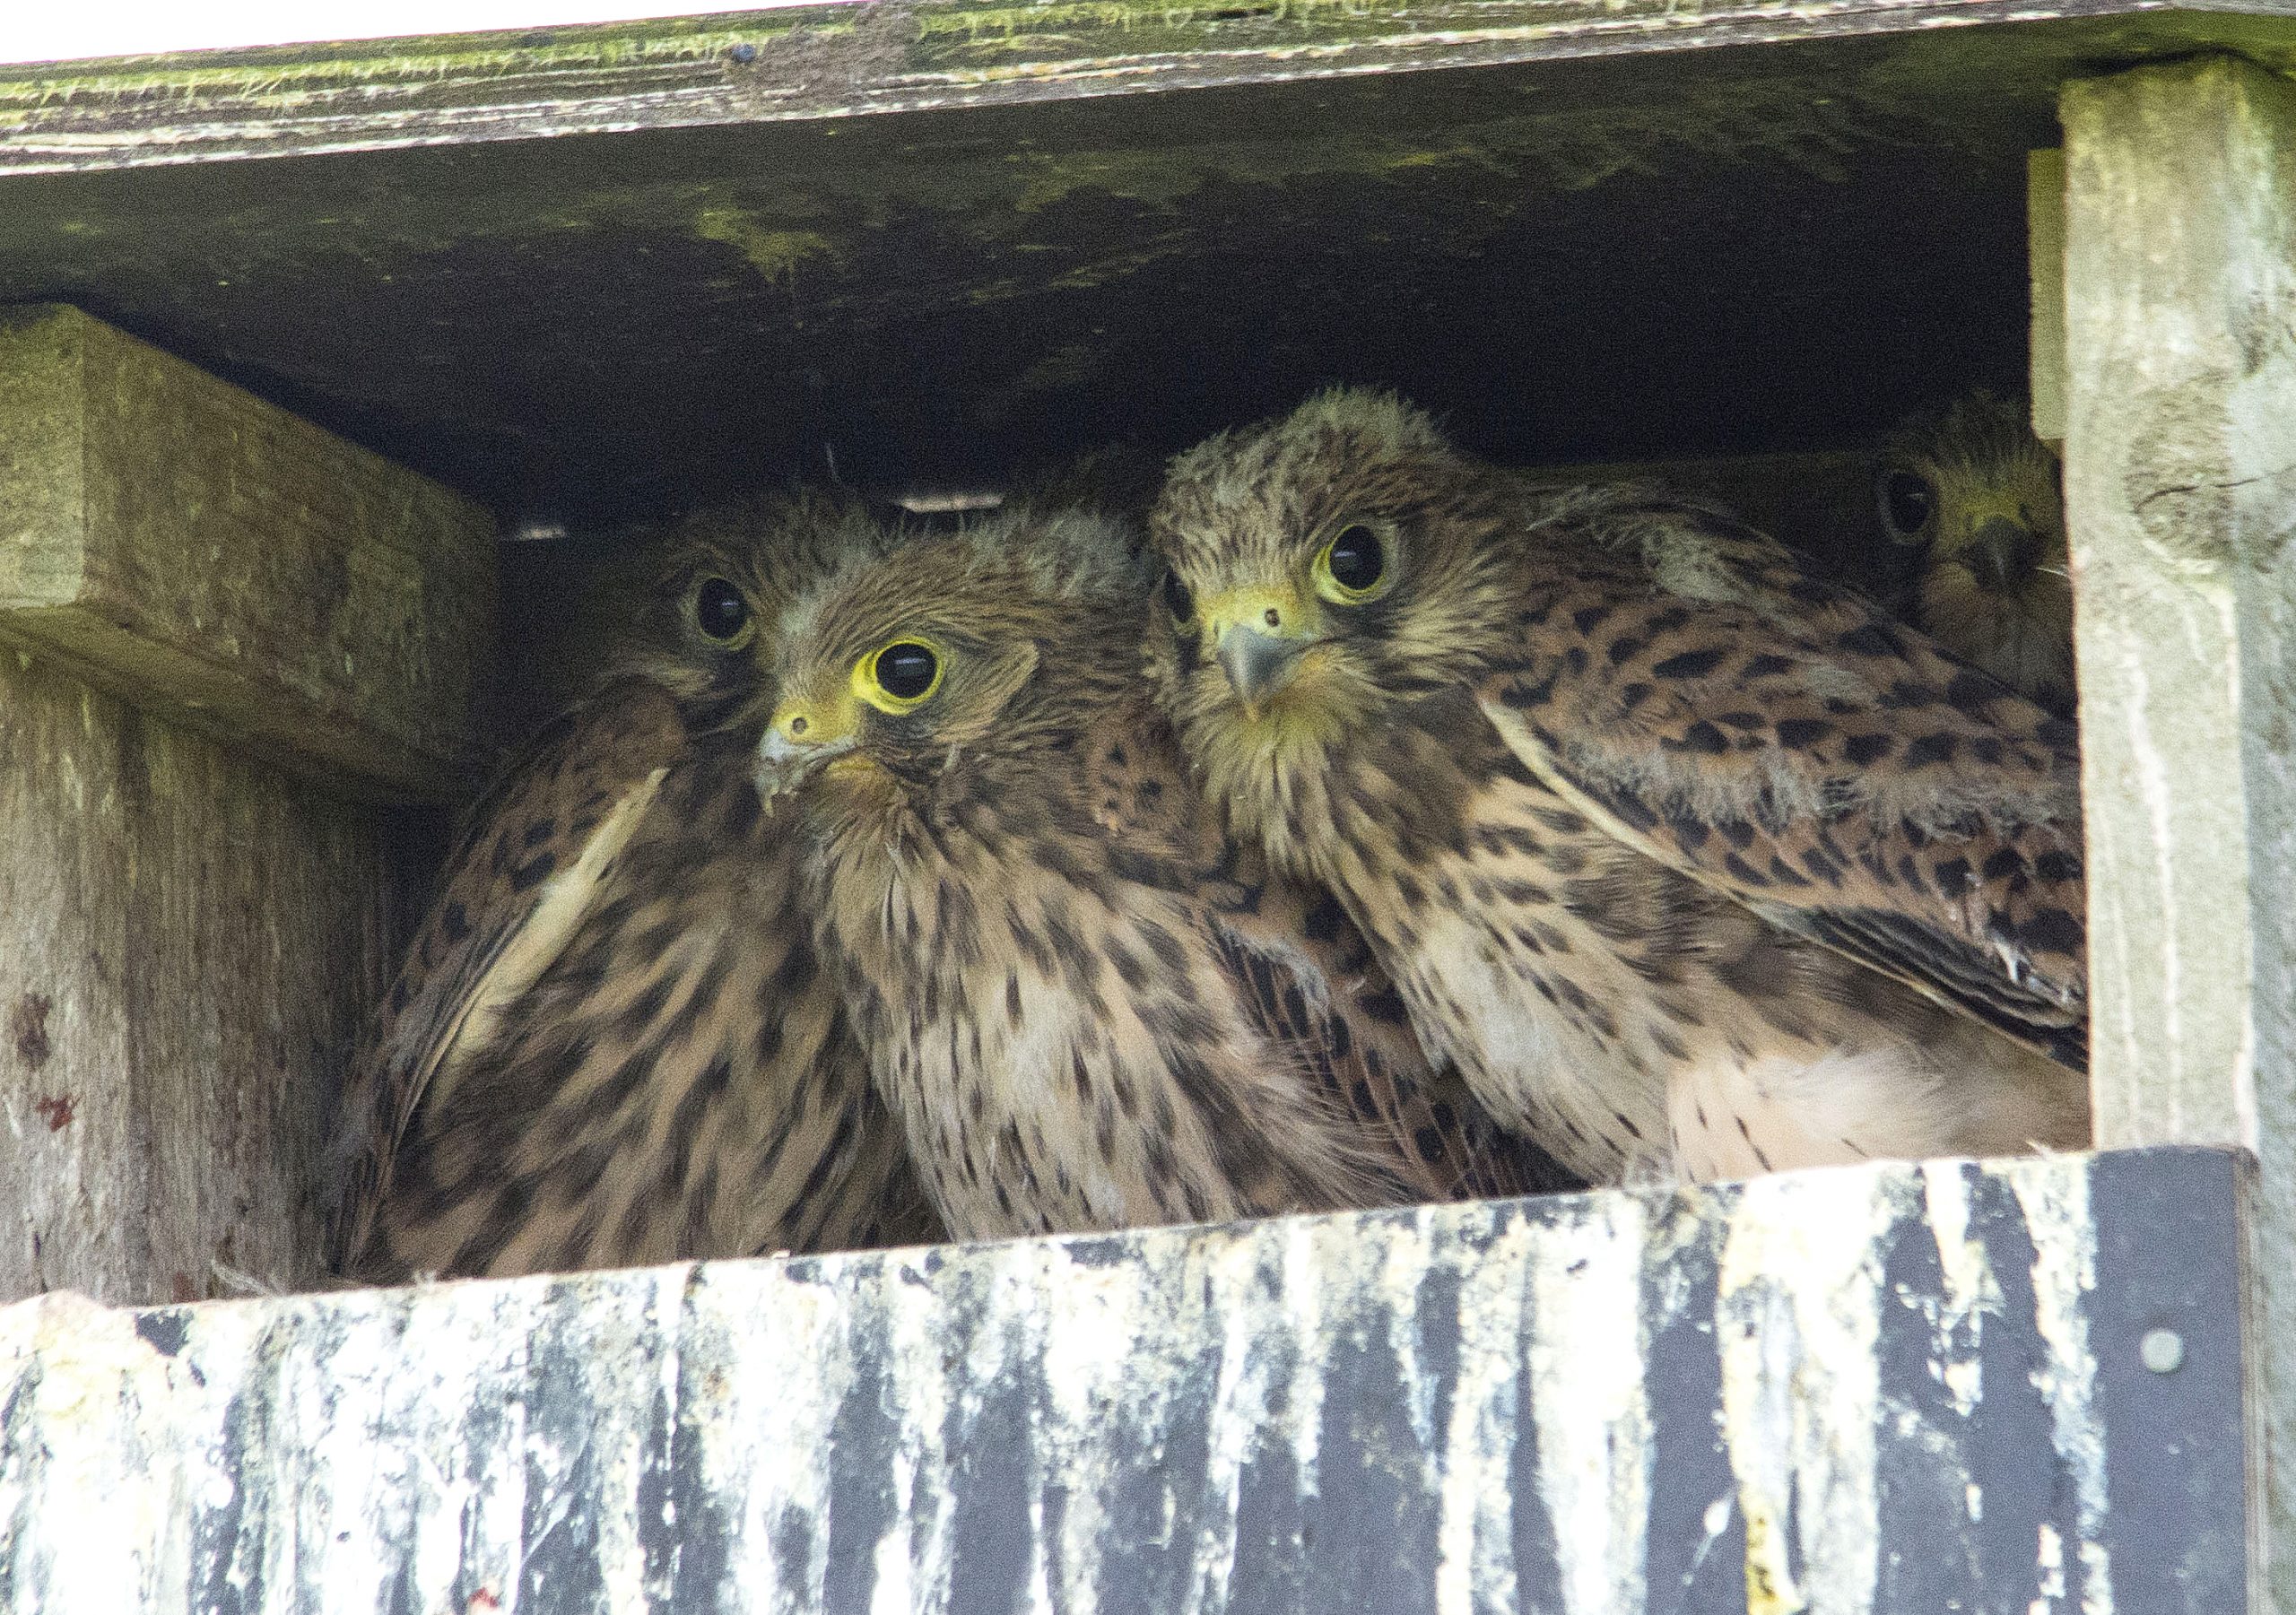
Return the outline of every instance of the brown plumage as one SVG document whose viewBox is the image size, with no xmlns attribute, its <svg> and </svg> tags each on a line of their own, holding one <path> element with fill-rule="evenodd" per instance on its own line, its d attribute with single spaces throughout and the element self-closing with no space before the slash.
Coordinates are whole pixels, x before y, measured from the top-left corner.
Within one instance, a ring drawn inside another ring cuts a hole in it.
<svg viewBox="0 0 2296 1615">
<path fill-rule="evenodd" d="M 377 1282 L 420 1273 L 494 1274 L 860 1246 L 937 1237 L 893 1126 L 874 1095 L 794 904 L 787 826 L 761 812 L 749 761 L 764 712 L 752 618 L 782 602 L 805 556 L 761 569 L 748 531 L 783 514 L 781 504 L 700 519 L 669 539 L 658 587 L 644 595 L 613 678 L 536 735 L 479 806 L 344 1102 L 335 1258 L 347 1276 Z"/>
<path fill-rule="evenodd" d="M 1394 994 L 1335 904 L 1266 873 L 1216 834 L 1139 679 L 1137 629 L 1146 604 L 1143 563 L 1118 528 L 1093 517 L 1022 512 L 949 536 L 884 534 L 790 609 L 778 629 L 780 701 L 761 751 L 761 781 L 804 812 L 813 838 L 808 868 L 822 955 L 845 990 L 852 1022 L 951 1229 L 964 1238 L 1336 1208 L 1552 1185 L 1553 1168 L 1498 1140 L 1462 1091 L 1431 1078 Z"/>
<path fill-rule="evenodd" d="M 1979 391 L 1962 397 L 1943 413 L 1910 425 L 1889 444 L 1874 482 L 1879 517 L 1893 541 L 1919 550 L 1912 620 L 1947 648 L 2060 716 L 2070 716 L 2074 688 L 2068 552 L 2057 458 L 2032 432 L 2026 402 Z"/>
<path fill-rule="evenodd" d="M 1152 529 L 1171 569 L 1149 638 L 1152 677 L 1214 801 L 1285 870 L 1329 883 L 1382 954 L 1428 1046 L 1456 1060 L 1487 1106 L 1598 1180 L 1648 1168 L 1706 1177 L 1869 1157 L 2077 1145 L 2086 1139 L 2083 906 L 2075 767 L 2070 728 L 1852 595 L 1809 577 L 1783 549 L 1711 511 L 1634 489 L 1542 491 L 1455 452 L 1421 414 L 1385 395 L 1337 391 L 1274 422 L 1213 440 L 1177 461 Z"/>
</svg>

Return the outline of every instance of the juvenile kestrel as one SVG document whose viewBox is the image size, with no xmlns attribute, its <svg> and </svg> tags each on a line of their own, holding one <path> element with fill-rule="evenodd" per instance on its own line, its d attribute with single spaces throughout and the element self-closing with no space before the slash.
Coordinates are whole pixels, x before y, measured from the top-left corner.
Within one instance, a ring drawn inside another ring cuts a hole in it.
<svg viewBox="0 0 2296 1615">
<path fill-rule="evenodd" d="M 2059 462 L 2032 431 L 2026 403 L 1979 391 L 1963 397 L 1941 415 L 1910 427 L 1890 443 L 1876 477 L 1875 494 L 1881 520 L 1892 540 L 1920 551 L 1920 571 L 1915 588 L 1917 623 L 1949 650 L 2061 716 L 2070 716 L 2074 689 L 2071 593 Z"/>
<path fill-rule="evenodd" d="M 478 809 L 344 1101 L 334 1255 L 347 1277 L 383 1282 L 422 1272 L 491 1275 L 900 1242 L 937 1237 L 891 1120 L 876 1098 L 794 903 L 787 823 L 763 813 L 750 774 L 762 706 L 757 619 L 780 605 L 801 554 L 762 570 L 741 519 L 700 520 L 679 537 L 616 677 L 538 734 Z"/>
<path fill-rule="evenodd" d="M 778 703 L 759 752 L 761 786 L 803 812 L 811 832 L 808 873 L 822 951 L 939 1208 L 960 1238 L 1220 1219 L 1554 1186 L 1553 1167 L 1497 1139 L 1463 1091 L 1430 1075 L 1396 998 L 1335 903 L 1267 873 L 1213 828 L 1139 676 L 1138 629 L 1148 602 L 1145 564 L 1119 528 L 1093 516 L 1014 511 L 956 534 L 885 534 L 796 603 L 777 626 Z"/>
<path fill-rule="evenodd" d="M 1713 512 L 1631 489 L 1542 491 L 1452 450 L 1424 416 L 1386 395 L 1339 390 L 1276 421 L 1212 440 L 1176 462 L 1152 531 L 1171 569 L 1149 638 L 1152 676 L 1212 797 L 1285 869 L 1335 890 L 1396 979 L 1425 1044 L 1457 1062 L 1487 1107 L 1598 1182 L 1648 1168 L 1702 1178 L 1870 1157 L 2011 1150 L 2085 1142 L 2083 912 L 2075 766 L 2070 728 L 1850 595 L 1809 577 L 1782 549 Z"/>
</svg>

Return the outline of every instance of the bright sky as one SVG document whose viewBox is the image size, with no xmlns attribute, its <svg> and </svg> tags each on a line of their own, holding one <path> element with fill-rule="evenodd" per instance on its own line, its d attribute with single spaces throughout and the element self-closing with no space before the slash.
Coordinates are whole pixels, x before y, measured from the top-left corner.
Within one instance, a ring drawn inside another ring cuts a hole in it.
<svg viewBox="0 0 2296 1615">
<path fill-rule="evenodd" d="M 56 4 L 51 0 L 0 0 L 0 63 L 19 63 L 229 47 L 563 25 L 738 9 L 760 9 L 800 0 L 723 0 L 683 4 L 645 0 L 77 0 L 77 4 Z"/>
</svg>

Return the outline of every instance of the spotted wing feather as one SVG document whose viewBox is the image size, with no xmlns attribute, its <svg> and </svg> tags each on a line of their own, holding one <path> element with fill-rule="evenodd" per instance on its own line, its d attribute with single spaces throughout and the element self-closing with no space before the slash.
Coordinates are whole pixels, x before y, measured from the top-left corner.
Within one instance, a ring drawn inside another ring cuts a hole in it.
<svg viewBox="0 0 2296 1615">
<path fill-rule="evenodd" d="M 1170 742 L 1112 742 L 1096 741 L 1089 761 L 1103 820 L 1118 838 L 1135 844 L 1201 837 L 1193 849 L 1220 959 L 1255 1029 L 1306 1070 L 1335 1108 L 1351 1116 L 1374 1138 L 1414 1198 L 1433 1201 L 1517 1195 L 1583 1186 L 1535 1143 L 1499 1128 L 1454 1072 L 1434 1069 L 1412 1030 L 1407 1009 L 1366 942 L 1333 896 L 1274 875 L 1257 852 L 1205 829 L 1193 831 L 1184 809 L 1191 795 L 1180 756 Z"/>
<path fill-rule="evenodd" d="M 333 1182 L 338 1186 L 328 1245 L 338 1265 L 365 1246 L 391 1185 L 395 1160 L 411 1119 L 439 1087 L 500 1036 L 502 1012 L 553 962 L 571 938 L 611 870 L 613 852 L 631 833 L 686 737 L 673 704 L 657 688 L 634 682 L 609 688 L 547 725 L 523 745 L 464 819 L 448 879 L 394 984 L 343 1096 Z"/>
<path fill-rule="evenodd" d="M 1478 687 L 1480 703 L 1527 771 L 1638 850 L 1747 906 L 1779 927 L 1825 943 L 2074 1066 L 2084 1061 L 2085 950 L 2077 767 L 2069 727 L 1854 595 L 1811 577 L 1781 548 L 1692 506 L 1591 497 L 1556 511 L 1532 537 L 1545 569 L 1527 594 L 1516 646 Z"/>
</svg>

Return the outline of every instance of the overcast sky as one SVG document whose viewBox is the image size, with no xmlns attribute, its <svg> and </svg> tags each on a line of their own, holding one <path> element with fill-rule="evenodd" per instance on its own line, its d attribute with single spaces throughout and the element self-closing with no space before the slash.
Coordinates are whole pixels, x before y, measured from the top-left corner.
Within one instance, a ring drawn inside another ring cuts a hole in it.
<svg viewBox="0 0 2296 1615">
<path fill-rule="evenodd" d="M 252 45 L 548 26 L 740 9 L 752 10 L 797 0 L 743 0 L 737 4 L 680 4 L 644 0 L 0 0 L 0 62 L 17 63 Z"/>
</svg>

